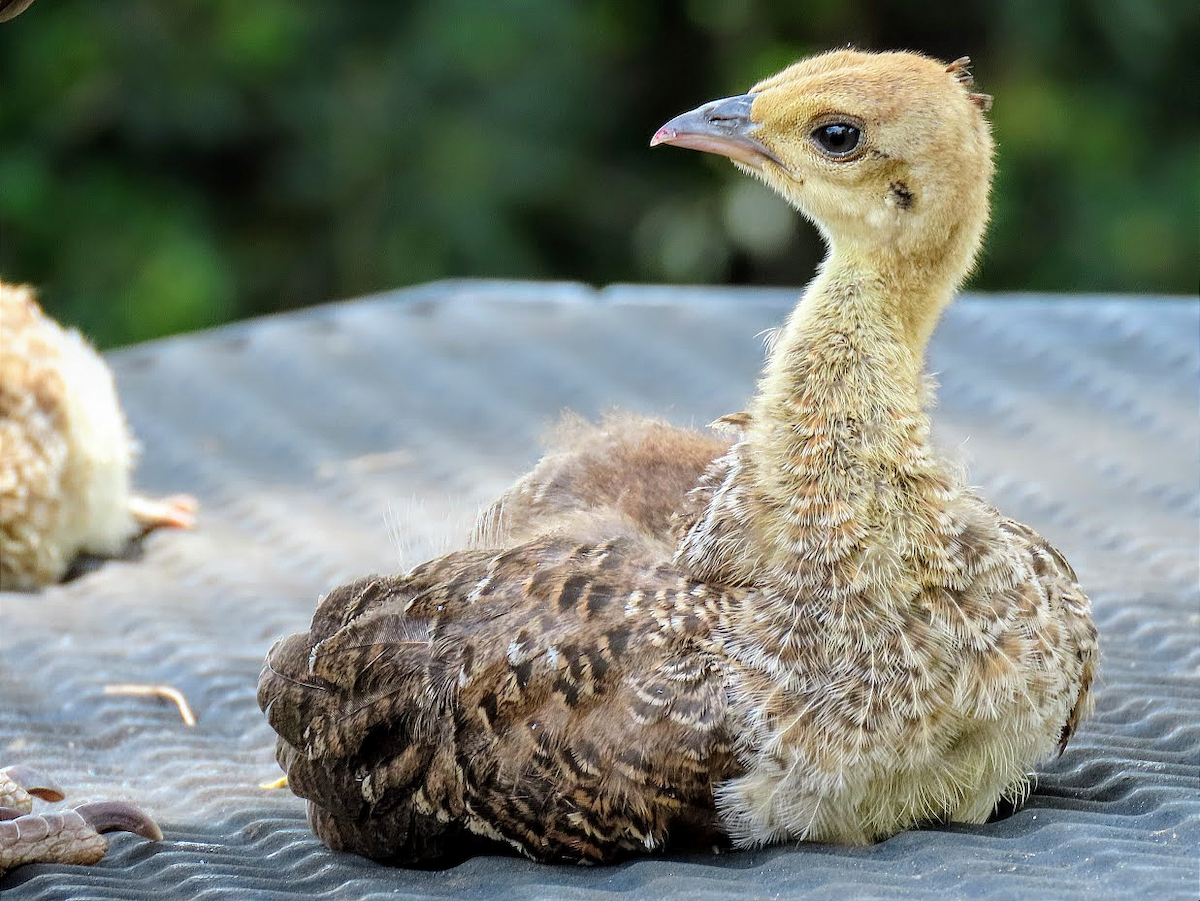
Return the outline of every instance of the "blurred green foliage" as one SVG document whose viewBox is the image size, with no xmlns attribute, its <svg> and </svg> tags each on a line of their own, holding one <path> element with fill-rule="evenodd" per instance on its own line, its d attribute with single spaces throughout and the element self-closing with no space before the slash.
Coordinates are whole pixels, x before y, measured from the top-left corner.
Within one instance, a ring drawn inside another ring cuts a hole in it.
<svg viewBox="0 0 1200 901">
<path fill-rule="evenodd" d="M 1001 154 L 993 225 L 977 288 L 1067 291 L 1195 292 L 1197 285 L 1200 136 L 1196 95 L 1200 18 L 1193 0 L 1016 0 L 1003 4 L 940 0 L 886 4 L 864 0 L 676 0 L 411 0 L 407 3 L 270 0 L 39 0 L 21 17 L 0 27 L 0 274 L 39 285 L 47 308 L 109 346 L 242 317 L 449 276 L 564 278 L 594 282 L 647 281 L 801 284 L 822 254 L 815 231 L 722 160 L 647 148 L 648 137 L 662 121 L 709 98 L 737 92 L 799 56 L 839 45 L 918 49 L 948 60 L 970 53 L 981 89 L 996 95 L 993 120 Z"/>
</svg>

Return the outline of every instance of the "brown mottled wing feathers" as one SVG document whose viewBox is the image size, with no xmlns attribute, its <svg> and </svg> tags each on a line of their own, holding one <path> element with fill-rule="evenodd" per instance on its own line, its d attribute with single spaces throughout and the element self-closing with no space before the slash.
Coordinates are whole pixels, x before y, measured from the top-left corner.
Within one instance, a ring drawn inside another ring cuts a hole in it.
<svg viewBox="0 0 1200 901">
<path fill-rule="evenodd" d="M 259 685 L 259 701 L 280 737 L 276 753 L 294 791 L 309 799 L 313 829 L 332 846 L 403 863 L 463 854 L 481 839 L 501 840 L 540 860 L 607 860 L 636 848 L 653 848 L 685 833 L 714 834 L 713 786 L 737 770 L 727 729 L 724 677 L 705 645 L 719 595 L 639 556 L 627 542 L 580 546 L 547 537 L 503 552 L 464 552 L 430 562 L 403 577 L 366 579 L 338 589 L 321 602 L 309 632 L 282 639 L 270 652 Z"/>
</svg>

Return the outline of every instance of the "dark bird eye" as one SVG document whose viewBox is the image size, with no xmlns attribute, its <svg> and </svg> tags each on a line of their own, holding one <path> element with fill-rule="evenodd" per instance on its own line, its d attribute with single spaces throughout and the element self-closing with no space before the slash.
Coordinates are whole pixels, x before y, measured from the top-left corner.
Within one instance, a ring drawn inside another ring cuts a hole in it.
<svg viewBox="0 0 1200 901">
<path fill-rule="evenodd" d="M 846 123 L 831 123 L 817 128 L 813 131 L 812 136 L 823 152 L 834 157 L 843 157 L 851 153 L 860 145 L 861 133 L 859 127 Z"/>
</svg>

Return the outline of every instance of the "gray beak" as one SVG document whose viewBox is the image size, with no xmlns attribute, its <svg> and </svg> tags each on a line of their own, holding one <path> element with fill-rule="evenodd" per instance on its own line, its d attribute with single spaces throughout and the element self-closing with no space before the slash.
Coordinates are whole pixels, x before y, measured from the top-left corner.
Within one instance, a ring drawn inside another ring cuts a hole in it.
<svg viewBox="0 0 1200 901">
<path fill-rule="evenodd" d="M 783 167 L 779 158 L 753 136 L 760 126 L 749 118 L 755 94 L 747 94 L 712 101 L 670 120 L 655 133 L 649 145 L 669 144 L 724 156 L 758 170 L 767 159 Z"/>
<path fill-rule="evenodd" d="M 0 0 L 0 23 L 14 18 L 19 15 L 32 4 L 33 0 Z"/>
</svg>

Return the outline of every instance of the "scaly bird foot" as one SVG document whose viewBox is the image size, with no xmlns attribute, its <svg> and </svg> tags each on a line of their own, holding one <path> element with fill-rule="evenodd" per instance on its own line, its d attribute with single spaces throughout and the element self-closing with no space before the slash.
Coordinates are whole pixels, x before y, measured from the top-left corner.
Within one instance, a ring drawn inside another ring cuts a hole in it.
<svg viewBox="0 0 1200 901">
<path fill-rule="evenodd" d="M 101 859 L 107 850 L 107 841 L 102 835 L 115 831 L 132 832 L 154 842 L 162 840 L 162 831 L 149 816 L 133 805 L 123 802 L 96 802 L 55 813 L 41 815 L 23 814 L 13 808 L 0 808 L 0 873 L 27 863 L 92 864 Z"/>
</svg>

